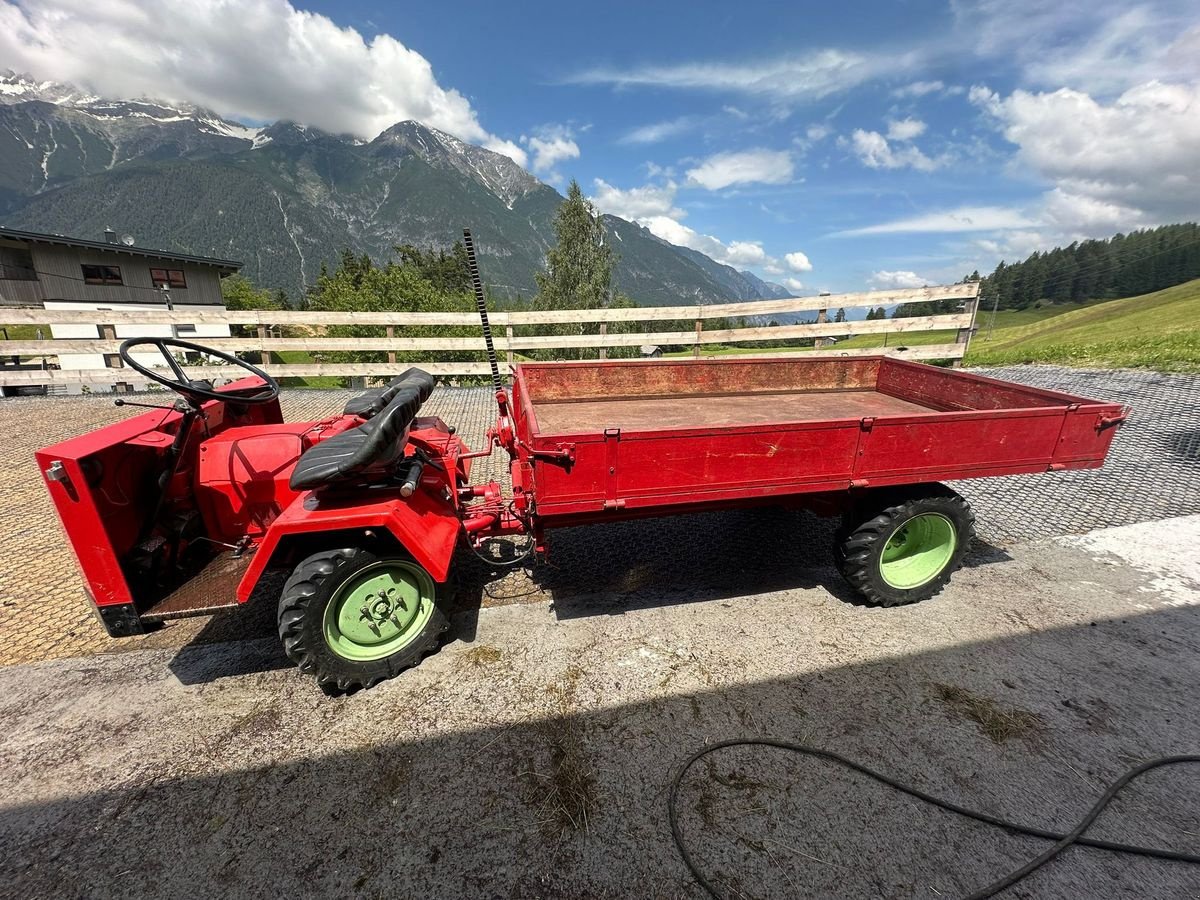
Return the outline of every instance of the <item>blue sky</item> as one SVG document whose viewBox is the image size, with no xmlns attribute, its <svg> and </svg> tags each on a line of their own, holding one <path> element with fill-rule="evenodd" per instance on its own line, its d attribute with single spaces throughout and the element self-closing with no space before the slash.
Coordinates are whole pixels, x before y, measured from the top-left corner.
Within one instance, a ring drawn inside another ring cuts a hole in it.
<svg viewBox="0 0 1200 900">
<path fill-rule="evenodd" d="M 105 93 L 168 94 L 244 118 L 288 117 L 369 137 L 393 120 L 411 117 L 510 154 L 556 187 L 575 177 L 600 209 L 640 221 L 658 234 L 805 293 L 944 282 L 1057 243 L 1200 216 L 1200 8 L 1193 2 L 1053 4 L 1034 0 L 818 4 L 744 3 L 706 8 L 694 3 L 519 4 L 342 2 L 290 5 L 284 0 L 246 0 L 234 6 L 202 1 L 164 18 L 145 2 L 146 29 L 131 28 L 128 4 L 115 0 L 0 0 L 0 54 L 41 76 L 87 83 Z M 107 28 L 127 44 L 119 57 L 90 50 Z M 181 60 L 170 29 L 193 50 Z M 63 11 L 78 19 L 78 37 L 63 22 Z"/>
</svg>

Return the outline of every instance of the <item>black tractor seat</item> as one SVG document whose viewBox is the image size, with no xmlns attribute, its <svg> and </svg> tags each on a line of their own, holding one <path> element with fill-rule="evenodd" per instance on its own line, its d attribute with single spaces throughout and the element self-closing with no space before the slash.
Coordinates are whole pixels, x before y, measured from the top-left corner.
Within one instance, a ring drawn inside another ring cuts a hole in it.
<svg viewBox="0 0 1200 900">
<path fill-rule="evenodd" d="M 387 386 L 367 390 L 350 399 L 343 409 L 343 415 L 354 415 L 364 419 L 370 419 L 385 409 L 401 386 L 410 381 L 428 384 L 426 395 L 433 390 L 434 380 L 432 376 L 417 368 L 410 368 L 394 379 Z"/>
<path fill-rule="evenodd" d="M 362 425 L 336 435 L 311 447 L 299 459 L 289 479 L 292 490 L 312 490 L 336 485 L 369 484 L 388 474 L 404 453 L 404 435 L 423 403 L 432 394 L 434 379 L 429 374 L 415 368 L 409 370 L 382 390 L 390 396 L 385 406 Z"/>
</svg>

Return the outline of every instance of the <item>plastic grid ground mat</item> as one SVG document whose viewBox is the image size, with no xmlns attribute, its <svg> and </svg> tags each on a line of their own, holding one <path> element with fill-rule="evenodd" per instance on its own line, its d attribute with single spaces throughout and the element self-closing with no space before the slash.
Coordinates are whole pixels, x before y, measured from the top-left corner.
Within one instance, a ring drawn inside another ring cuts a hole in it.
<svg viewBox="0 0 1200 900">
<path fill-rule="evenodd" d="M 1200 377 L 1125 370 L 1080 370 L 1049 366 L 1022 366 L 973 370 L 980 374 L 1099 400 L 1120 402 L 1133 408 L 1129 420 L 1118 430 L 1103 469 L 967 480 L 952 485 L 969 499 L 976 511 L 980 537 L 996 545 L 1184 515 L 1200 513 Z M 490 388 L 439 389 L 424 410 L 454 424 L 473 447 L 482 446 L 484 431 L 494 420 L 494 403 Z M 506 476 L 503 454 L 498 453 L 477 468 L 477 478 Z M 327 392 L 308 392 L 328 403 Z M 670 527 L 659 523 L 646 526 L 655 531 Z"/>
<path fill-rule="evenodd" d="M 550 536 L 551 555 L 530 582 L 523 569 L 507 574 L 468 557 L 460 566 L 463 589 L 482 592 L 485 605 L 552 596 L 569 616 L 574 606 L 581 614 L 625 606 L 634 598 L 653 603 L 675 591 L 711 596 L 728 596 L 797 586 L 798 573 L 811 572 L 813 584 L 839 584 L 827 577 L 835 521 L 775 508 L 720 511 L 555 530 Z M 983 370 L 979 374 L 1132 406 L 1130 420 L 1118 431 L 1103 469 L 969 480 L 953 484 L 975 507 L 980 540 L 986 545 L 1001 547 L 1027 540 L 1084 532 L 1098 528 L 1200 513 L 1200 377 L 1131 371 L 1078 370 L 1029 366 Z M 424 410 L 456 424 L 471 447 L 482 447 L 483 432 L 494 418 L 494 402 L 489 388 L 439 390 Z M 504 454 L 497 453 L 476 471 L 476 480 L 505 477 Z"/>
<path fill-rule="evenodd" d="M 976 511 L 980 535 L 989 542 L 999 544 L 1200 513 L 1200 377 L 1125 370 L 1079 370 L 1048 366 L 1024 366 L 973 370 L 979 374 L 1130 406 L 1133 412 L 1117 433 L 1102 469 L 978 479 L 954 483 L 953 487 L 969 499 Z"/>
</svg>

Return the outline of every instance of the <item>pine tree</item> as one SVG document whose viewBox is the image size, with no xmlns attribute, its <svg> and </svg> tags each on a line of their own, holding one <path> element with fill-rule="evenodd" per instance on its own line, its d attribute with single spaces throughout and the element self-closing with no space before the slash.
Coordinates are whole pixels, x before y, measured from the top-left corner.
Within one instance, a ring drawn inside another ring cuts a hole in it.
<svg viewBox="0 0 1200 900">
<path fill-rule="evenodd" d="M 571 180 L 567 197 L 560 207 L 555 219 L 557 245 L 547 253 L 546 271 L 534 274 L 539 290 L 534 306 L 539 309 L 581 309 L 598 308 L 608 304 L 612 288 L 612 276 L 616 258 L 607 240 L 603 224 L 593 206 L 584 198 L 577 181 Z"/>
</svg>

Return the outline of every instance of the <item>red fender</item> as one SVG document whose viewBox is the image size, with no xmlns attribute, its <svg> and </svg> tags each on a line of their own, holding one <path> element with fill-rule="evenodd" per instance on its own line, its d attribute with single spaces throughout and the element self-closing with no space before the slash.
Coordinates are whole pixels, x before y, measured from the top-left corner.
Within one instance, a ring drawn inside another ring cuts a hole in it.
<svg viewBox="0 0 1200 900">
<path fill-rule="evenodd" d="M 240 604 L 247 601 L 278 547 L 285 538 L 294 535 L 343 530 L 386 529 L 438 583 L 445 583 L 461 526 L 452 506 L 423 490 L 419 490 L 406 500 L 393 492 L 376 502 L 368 503 L 319 499 L 311 492 L 301 493 L 272 523 L 239 584 L 236 596 Z"/>
</svg>

